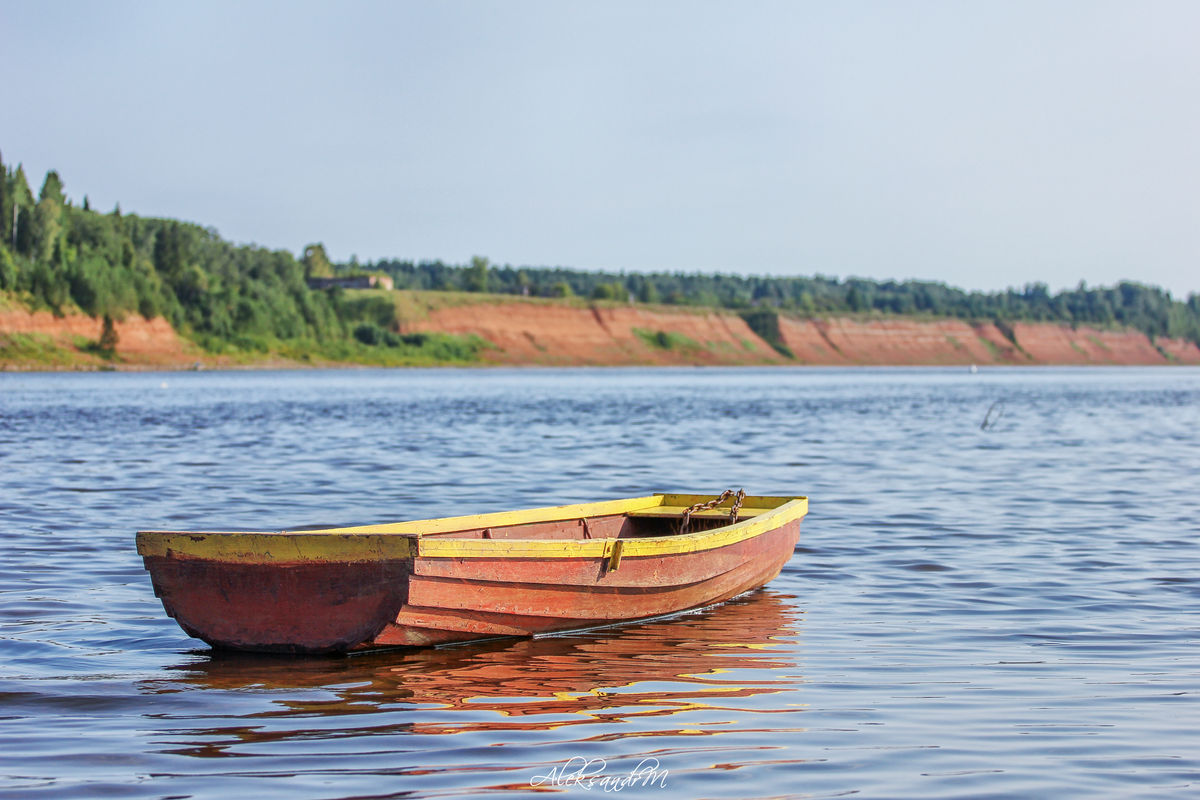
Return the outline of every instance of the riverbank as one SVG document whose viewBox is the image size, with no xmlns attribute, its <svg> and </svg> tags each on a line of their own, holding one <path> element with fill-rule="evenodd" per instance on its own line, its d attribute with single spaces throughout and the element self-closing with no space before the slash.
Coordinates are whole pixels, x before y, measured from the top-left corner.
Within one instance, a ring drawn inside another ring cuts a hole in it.
<svg viewBox="0 0 1200 800">
<path fill-rule="evenodd" d="M 377 291 L 363 294 L 391 299 L 395 307 L 394 333 L 410 342 L 429 334 L 479 343 L 466 363 L 460 358 L 451 363 L 570 366 L 585 365 L 1133 365 L 1200 364 L 1200 350 L 1194 342 L 1160 337 L 1153 340 L 1140 331 L 1026 322 L 969 322 L 964 320 L 857 315 L 802 318 L 762 310 L 749 315 L 715 309 L 447 292 Z M 384 345 L 359 345 L 333 353 L 310 352 L 291 342 L 271 352 L 208 352 L 173 329 L 164 318 L 147 319 L 134 315 L 113 322 L 116 344 L 111 350 L 100 348 L 103 321 L 79 313 L 60 315 L 10 306 L 0 309 L 0 368 L 11 370 L 117 370 L 296 366 L 397 365 L 412 363 Z"/>
</svg>

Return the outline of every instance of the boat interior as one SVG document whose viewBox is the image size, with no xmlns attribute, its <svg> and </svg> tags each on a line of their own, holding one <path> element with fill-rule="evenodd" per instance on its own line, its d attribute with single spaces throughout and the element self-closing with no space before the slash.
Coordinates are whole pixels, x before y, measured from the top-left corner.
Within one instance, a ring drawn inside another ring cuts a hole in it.
<svg viewBox="0 0 1200 800">
<path fill-rule="evenodd" d="M 806 498 L 793 496 L 735 496 L 731 491 L 718 495 L 662 494 L 619 500 L 476 515 L 312 530 L 307 532 L 325 534 L 387 534 L 433 539 L 585 540 L 590 539 L 635 539 L 693 534 L 727 526 L 765 514 L 793 502 L 807 502 Z"/>
<path fill-rule="evenodd" d="M 567 540 L 602 539 L 630 539 L 671 536 L 710 530 L 752 518 L 774 508 L 748 505 L 739 508 L 736 518 L 731 517 L 732 507 L 727 503 L 722 507 L 695 511 L 690 515 L 686 529 L 682 527 L 682 519 L 689 506 L 673 504 L 658 505 L 620 513 L 578 517 L 554 520 L 467 528 L 434 533 L 424 533 L 422 538 L 455 539 L 544 539 Z"/>
</svg>

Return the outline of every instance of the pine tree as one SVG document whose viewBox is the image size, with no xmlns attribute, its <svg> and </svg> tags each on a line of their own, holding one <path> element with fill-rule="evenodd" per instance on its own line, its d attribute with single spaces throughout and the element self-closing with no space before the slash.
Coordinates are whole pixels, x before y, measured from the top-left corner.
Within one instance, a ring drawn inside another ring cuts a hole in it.
<svg viewBox="0 0 1200 800">
<path fill-rule="evenodd" d="M 10 178 L 7 168 L 4 166 L 2 156 L 0 156 L 0 246 L 10 246 L 12 242 L 12 235 L 13 213 L 11 191 L 9 186 Z"/>
<path fill-rule="evenodd" d="M 60 207 L 64 205 L 66 201 L 63 184 L 59 175 L 54 169 L 47 172 L 39 197 L 39 201 L 49 199 L 54 201 Z"/>
<path fill-rule="evenodd" d="M 14 229 L 10 233 L 16 251 L 27 256 L 32 249 L 32 212 L 33 200 L 22 164 L 18 164 L 9 184 L 11 199 L 13 206 L 13 221 Z"/>
<path fill-rule="evenodd" d="M 51 170 L 47 174 L 41 190 L 40 197 L 34 211 L 33 220 L 34 256 L 37 261 L 52 263 L 62 232 L 62 211 L 65 199 L 62 183 L 56 171 Z"/>
<path fill-rule="evenodd" d="M 112 317 L 106 314 L 103 318 L 103 323 L 101 335 L 98 342 L 99 349 L 104 353 L 110 357 L 115 354 L 116 347 L 119 341 Z"/>
</svg>

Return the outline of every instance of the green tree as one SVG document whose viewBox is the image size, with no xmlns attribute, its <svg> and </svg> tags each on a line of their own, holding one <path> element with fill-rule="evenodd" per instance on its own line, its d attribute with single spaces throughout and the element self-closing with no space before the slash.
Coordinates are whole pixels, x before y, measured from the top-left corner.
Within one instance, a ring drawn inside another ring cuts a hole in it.
<svg viewBox="0 0 1200 800">
<path fill-rule="evenodd" d="M 33 199 L 22 164 L 18 165 L 9 183 L 10 194 L 13 207 L 13 224 L 15 228 L 11 233 L 14 249 L 24 255 L 29 255 L 33 248 L 33 236 L 32 217 Z"/>
<path fill-rule="evenodd" d="M 66 204 L 66 199 L 63 184 L 59 175 L 55 170 L 50 170 L 46 174 L 42 188 L 39 196 L 39 200 L 52 200 L 60 207 Z"/>
<path fill-rule="evenodd" d="M 301 261 L 304 269 L 304 278 L 325 278 L 332 277 L 334 273 L 332 265 L 328 258 L 323 243 L 314 243 L 305 247 Z"/>
<path fill-rule="evenodd" d="M 196 237 L 190 229 L 179 222 L 168 221 L 155 233 L 153 247 L 153 263 L 158 272 L 168 281 L 173 281 L 193 259 L 193 251 Z"/>
<path fill-rule="evenodd" d="M 11 195 L 12 191 L 9 185 L 10 181 L 9 173 L 0 156 L 0 246 L 10 246 L 12 239 L 13 211 L 14 207 Z"/>
<path fill-rule="evenodd" d="M 519 270 L 516 275 L 515 279 L 516 287 L 516 293 L 524 295 L 531 294 L 533 289 L 533 283 L 528 273 L 524 270 Z"/>
<path fill-rule="evenodd" d="M 0 245 L 0 290 L 15 291 L 17 287 L 18 277 L 17 266 L 7 248 Z"/>
<path fill-rule="evenodd" d="M 186 305 L 199 306 L 209 291 L 210 276 L 200 266 L 190 265 L 181 272 L 173 285 L 176 294 L 180 301 Z"/>
<path fill-rule="evenodd" d="M 112 317 L 105 313 L 103 320 L 102 331 L 98 343 L 99 349 L 110 357 L 114 354 L 119 341 L 119 337 L 116 331 Z"/>
<path fill-rule="evenodd" d="M 624 302 L 628 300 L 630 293 L 624 284 L 619 281 L 612 281 L 614 282 L 600 283 L 596 284 L 591 293 L 593 299 L 613 300 Z"/>
<path fill-rule="evenodd" d="M 488 291 L 488 276 L 489 262 L 487 258 L 482 256 L 472 256 L 467 285 L 468 291 L 484 293 Z"/>
<path fill-rule="evenodd" d="M 62 217 L 65 200 L 62 183 L 56 171 L 51 170 L 47 174 L 41 190 L 40 197 L 33 214 L 33 256 L 36 260 L 49 263 L 53 260 L 62 234 Z"/>
<path fill-rule="evenodd" d="M 361 343 L 370 346 L 374 346 L 379 344 L 383 341 L 384 335 L 384 331 L 378 326 L 373 323 L 368 322 L 364 322 L 359 324 L 354 328 L 353 333 L 354 338 Z"/>
<path fill-rule="evenodd" d="M 33 213 L 32 209 L 18 206 L 15 218 L 15 230 L 13 235 L 14 243 L 14 249 L 20 254 L 31 257 L 34 253 L 34 236 Z"/>
<path fill-rule="evenodd" d="M 660 293 L 654 281 L 649 279 L 643 279 L 636 295 L 641 302 L 651 304 L 659 303 L 661 299 Z"/>
<path fill-rule="evenodd" d="M 28 289 L 33 297 L 57 313 L 70 297 L 70 286 L 63 274 L 54 270 L 45 262 L 35 262 L 28 276 Z"/>
<path fill-rule="evenodd" d="M 33 205 L 33 198 L 24 169 L 22 164 L 18 164 L 17 169 L 13 172 L 10 184 L 12 201 L 16 205 L 20 208 L 31 208 Z"/>
<path fill-rule="evenodd" d="M 846 301 L 850 310 L 855 312 L 862 311 L 866 309 L 865 299 L 857 286 L 853 286 L 848 290 Z"/>
</svg>

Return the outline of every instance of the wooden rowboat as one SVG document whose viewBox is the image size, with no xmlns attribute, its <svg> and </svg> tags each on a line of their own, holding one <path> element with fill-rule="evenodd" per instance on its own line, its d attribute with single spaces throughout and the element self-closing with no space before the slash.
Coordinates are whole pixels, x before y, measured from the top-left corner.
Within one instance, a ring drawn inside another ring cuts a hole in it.
<svg viewBox="0 0 1200 800">
<path fill-rule="evenodd" d="M 167 612 L 188 633 L 218 648 L 291 653 L 341 652 L 384 647 L 423 646 L 593 628 L 713 605 L 762 585 L 776 576 L 793 552 L 808 502 L 805 497 L 762 497 L 727 492 L 719 496 L 665 494 L 594 503 L 420 521 L 294 532 L 138 532 L 136 545 Z"/>
</svg>

